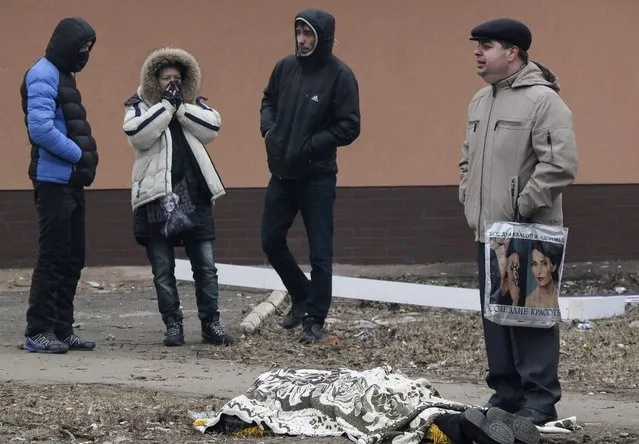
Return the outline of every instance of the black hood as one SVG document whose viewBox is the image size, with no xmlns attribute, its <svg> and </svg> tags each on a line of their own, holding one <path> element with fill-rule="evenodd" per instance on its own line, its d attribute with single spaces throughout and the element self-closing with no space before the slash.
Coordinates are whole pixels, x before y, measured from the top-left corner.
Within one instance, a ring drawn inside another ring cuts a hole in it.
<svg viewBox="0 0 639 444">
<path fill-rule="evenodd" d="M 316 45 L 311 54 L 304 56 L 298 52 L 297 43 L 295 39 L 295 52 L 298 58 L 301 63 L 309 63 L 314 65 L 325 63 L 332 53 L 335 30 L 335 18 L 328 12 L 318 9 L 309 8 L 302 11 L 295 16 L 294 26 L 301 20 L 311 27 L 316 35 Z"/>
<path fill-rule="evenodd" d="M 88 22 L 81 18 L 76 17 L 62 19 L 54 30 L 46 50 L 46 58 L 54 64 L 61 72 L 68 73 L 72 73 L 81 71 L 87 63 L 88 57 L 88 53 L 83 57 L 79 51 L 86 44 L 91 42 L 91 50 L 96 40 L 96 35 L 94 30 Z"/>
</svg>

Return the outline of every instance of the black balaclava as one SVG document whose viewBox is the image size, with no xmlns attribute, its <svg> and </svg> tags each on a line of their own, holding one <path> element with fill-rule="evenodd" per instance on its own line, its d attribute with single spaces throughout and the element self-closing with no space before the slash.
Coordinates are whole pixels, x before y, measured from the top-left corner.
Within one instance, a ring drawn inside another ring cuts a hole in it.
<svg viewBox="0 0 639 444">
<path fill-rule="evenodd" d="M 81 71 L 88 64 L 89 54 L 96 41 L 96 33 L 89 23 L 81 18 L 75 17 L 73 18 L 66 18 L 60 21 L 54 30 L 46 50 L 46 58 L 56 66 L 61 72 L 68 73 L 73 73 Z M 87 52 L 80 52 L 80 49 L 88 43 L 92 44 Z"/>
</svg>

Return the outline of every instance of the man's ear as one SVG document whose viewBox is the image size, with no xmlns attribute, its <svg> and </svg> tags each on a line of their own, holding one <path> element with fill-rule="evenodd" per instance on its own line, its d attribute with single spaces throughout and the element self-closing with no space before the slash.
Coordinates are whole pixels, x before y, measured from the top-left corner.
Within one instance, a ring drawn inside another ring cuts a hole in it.
<svg viewBox="0 0 639 444">
<path fill-rule="evenodd" d="M 520 49 L 516 46 L 513 46 L 506 51 L 510 51 L 509 52 L 507 57 L 509 62 L 511 62 L 515 60 L 518 57 Z"/>
</svg>

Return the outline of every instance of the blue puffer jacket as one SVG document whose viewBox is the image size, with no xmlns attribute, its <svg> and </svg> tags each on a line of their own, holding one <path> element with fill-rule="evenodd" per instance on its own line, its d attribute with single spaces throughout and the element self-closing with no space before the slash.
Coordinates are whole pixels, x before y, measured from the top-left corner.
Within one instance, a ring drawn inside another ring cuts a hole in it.
<svg viewBox="0 0 639 444">
<path fill-rule="evenodd" d="M 81 102 L 81 96 L 76 87 L 74 73 L 81 71 L 88 61 L 89 52 L 79 52 L 88 42 L 91 50 L 96 40 L 95 32 L 87 22 L 80 18 L 68 18 L 62 20 L 55 29 L 48 45 L 45 56 L 39 59 L 27 72 L 21 87 L 22 105 L 29 138 L 32 145 L 29 172 L 30 180 L 73 185 L 90 186 L 95 178 L 98 157 L 96 143 L 91 134 L 91 128 L 86 119 L 86 111 Z"/>
</svg>

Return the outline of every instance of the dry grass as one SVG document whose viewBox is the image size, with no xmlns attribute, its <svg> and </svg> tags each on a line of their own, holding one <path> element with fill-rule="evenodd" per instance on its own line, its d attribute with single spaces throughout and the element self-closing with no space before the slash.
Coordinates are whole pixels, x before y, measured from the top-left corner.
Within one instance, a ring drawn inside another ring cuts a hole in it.
<svg viewBox="0 0 639 444">
<path fill-rule="evenodd" d="M 81 442 L 131 442 L 130 437 L 149 442 L 164 442 L 167 433 L 176 438 L 183 436 L 192 440 L 201 437 L 193 432 L 187 412 L 190 408 L 197 410 L 206 410 L 220 406 L 216 400 L 204 397 L 196 399 L 168 394 L 100 385 L 32 385 L 5 383 L 0 391 L 0 442 L 62 441 Z"/>
<path fill-rule="evenodd" d="M 298 344 L 295 339 L 299 329 L 294 332 L 283 331 L 278 324 L 280 317 L 269 318 L 256 335 L 249 336 L 235 348 L 210 350 L 210 358 L 235 360 L 247 363 L 269 363 L 274 367 L 288 366 L 322 368 L 347 367 L 357 369 L 364 369 L 383 364 L 389 364 L 400 369 L 409 375 L 418 375 L 438 379 L 481 383 L 485 375 L 486 361 L 480 317 L 478 313 L 403 306 L 389 304 L 336 300 L 330 313 L 335 322 L 331 325 L 328 337 L 322 345 L 309 346 Z M 592 322 L 592 330 L 579 330 L 574 323 L 563 323 L 561 327 L 561 350 L 560 377 L 566 390 L 621 392 L 639 390 L 639 328 L 630 328 L 630 322 L 639 320 L 639 306 L 629 307 L 625 316 Z M 410 318 L 414 321 L 396 325 L 383 324 Z"/>
<path fill-rule="evenodd" d="M 263 436 L 251 438 L 242 438 L 212 434 L 203 434 L 191 428 L 188 410 L 207 411 L 220 406 L 221 401 L 206 397 L 194 397 L 104 385 L 33 385 L 6 383 L 0 389 L 0 442 L 47 442 L 119 444 L 126 443 L 189 443 L 212 442 L 240 444 L 289 443 L 301 442 L 298 437 Z M 586 429 L 569 435 L 545 436 L 541 442 L 548 444 L 583 444 L 587 443 L 634 444 L 639 440 L 639 432 L 631 430 L 617 430 L 600 426 L 590 426 Z M 349 441 L 344 439 L 304 437 L 303 442 L 307 444 L 324 444 Z"/>
</svg>

